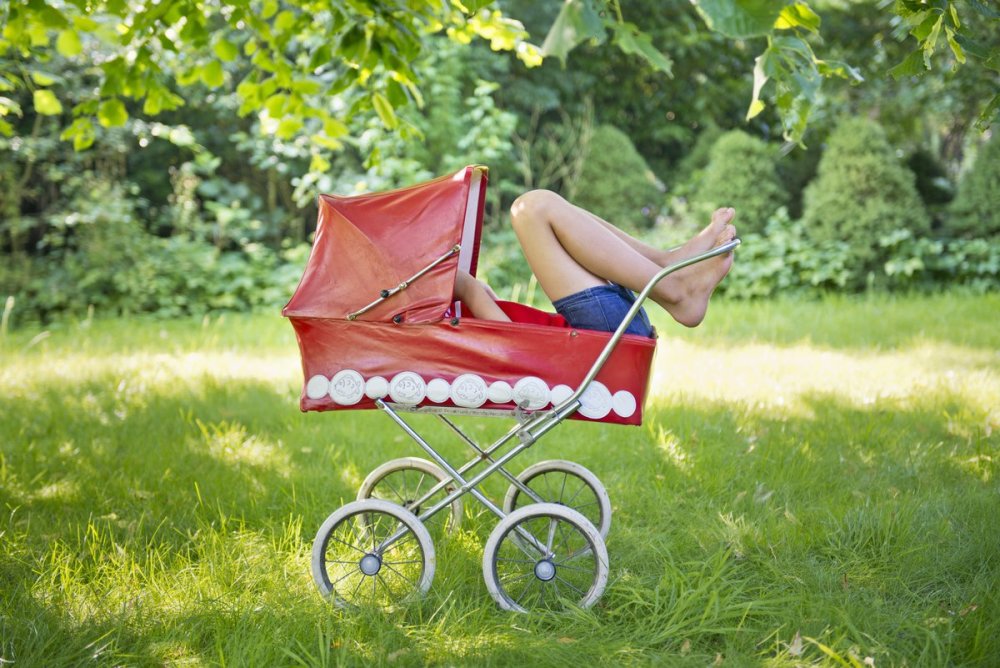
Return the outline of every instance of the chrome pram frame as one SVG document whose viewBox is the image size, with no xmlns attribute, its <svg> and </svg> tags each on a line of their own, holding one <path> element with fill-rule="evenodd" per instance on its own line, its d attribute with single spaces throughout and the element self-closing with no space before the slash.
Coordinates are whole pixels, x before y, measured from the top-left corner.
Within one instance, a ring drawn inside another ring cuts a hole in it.
<svg viewBox="0 0 1000 668">
<path fill-rule="evenodd" d="M 609 563 L 604 539 L 610 524 L 610 506 L 606 491 L 594 475 L 576 463 L 560 462 L 556 470 L 581 478 L 602 505 L 600 526 L 560 500 L 553 502 L 528 484 L 525 473 L 515 477 L 505 465 L 582 407 L 585 392 L 603 368 L 656 284 L 671 274 L 692 265 L 734 251 L 742 243 L 737 239 L 661 269 L 645 286 L 575 391 L 548 410 L 529 411 L 522 406 L 509 410 L 404 405 L 376 398 L 375 405 L 395 422 L 441 469 L 437 484 L 417 498 L 409 499 L 402 505 L 370 497 L 382 466 L 363 483 L 359 499 L 333 512 L 318 530 L 312 550 L 312 572 L 319 590 L 339 605 L 366 605 L 391 606 L 429 589 L 437 563 L 432 538 L 424 523 L 468 493 L 501 520 L 488 538 L 483 555 L 483 573 L 489 592 L 502 609 L 521 612 L 572 606 L 590 607 L 601 597 L 608 581 Z M 476 455 L 456 469 L 402 417 L 404 413 L 435 413 Z M 448 415 L 509 416 L 517 421 L 505 434 L 484 448 L 447 417 Z M 483 494 L 477 487 L 496 471 L 512 484 L 503 509 Z M 412 539 L 416 543 L 402 553 L 407 559 L 393 561 L 386 556 Z M 513 495 L 520 493 L 534 503 L 513 510 Z M 422 507 L 444 490 L 447 494 L 428 508 Z M 574 584 L 558 573 L 576 573 Z M 497 453 L 514 440 L 518 443 L 497 457 Z M 486 466 L 470 478 L 466 475 L 477 466 Z M 511 582 L 517 582 L 520 595 L 515 595 Z M 415 465 L 424 460 L 396 460 Z M 516 573 L 505 577 L 507 567 Z M 330 553 L 339 547 L 342 553 Z"/>
</svg>

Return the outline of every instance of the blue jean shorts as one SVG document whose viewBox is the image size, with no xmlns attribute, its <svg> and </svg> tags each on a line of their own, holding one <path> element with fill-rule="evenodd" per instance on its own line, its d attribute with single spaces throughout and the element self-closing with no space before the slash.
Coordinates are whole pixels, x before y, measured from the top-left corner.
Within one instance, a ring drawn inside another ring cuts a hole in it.
<svg viewBox="0 0 1000 668">
<path fill-rule="evenodd" d="M 556 310 L 573 328 L 612 332 L 616 330 L 635 301 L 635 294 L 626 288 L 617 284 L 611 284 L 585 289 L 552 302 Z M 652 338 L 654 331 L 644 309 L 640 309 L 626 330 L 627 334 L 635 334 Z"/>
</svg>

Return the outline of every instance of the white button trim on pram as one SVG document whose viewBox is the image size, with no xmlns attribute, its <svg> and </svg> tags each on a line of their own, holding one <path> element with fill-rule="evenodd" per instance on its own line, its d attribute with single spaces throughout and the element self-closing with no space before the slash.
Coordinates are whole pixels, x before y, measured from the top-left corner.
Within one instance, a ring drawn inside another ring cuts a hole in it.
<svg viewBox="0 0 1000 668">
<path fill-rule="evenodd" d="M 525 377 L 517 381 L 513 389 L 513 397 L 517 405 L 530 410 L 536 410 L 541 408 L 548 404 L 550 400 L 550 391 L 549 387 L 542 379 L 535 377 Z"/>
<path fill-rule="evenodd" d="M 436 378 L 428 382 L 426 390 L 427 398 L 436 403 L 442 403 L 448 400 L 450 396 L 451 387 L 447 380 Z"/>
<path fill-rule="evenodd" d="M 452 384 L 450 396 L 453 403 L 458 406 L 465 408 L 477 408 L 481 406 L 487 401 L 488 391 L 485 381 L 477 375 L 471 374 L 463 374 L 455 379 Z"/>
<path fill-rule="evenodd" d="M 308 381 L 305 389 L 307 398 L 316 400 L 324 398 L 328 394 L 330 387 L 330 381 L 325 375 L 314 375 Z"/>
<path fill-rule="evenodd" d="M 595 419 L 601 419 L 608 415 L 612 409 L 612 397 L 610 392 L 606 386 L 597 381 L 593 381 L 587 388 L 580 397 L 581 405 L 579 413 L 588 418 Z"/>
<path fill-rule="evenodd" d="M 365 386 L 365 382 L 362 376 L 357 371 L 346 369 L 340 371 L 331 378 L 329 386 L 329 395 L 336 404 L 348 406 L 357 404 L 361 399 L 364 394 Z"/>
<path fill-rule="evenodd" d="M 624 390 L 615 393 L 612 398 L 613 411 L 619 416 L 623 418 L 629 418 L 635 413 L 637 406 L 637 401 L 632 393 Z"/>
<path fill-rule="evenodd" d="M 490 402 L 500 404 L 508 403 L 513 399 L 513 391 L 511 385 L 504 381 L 496 381 L 489 386 L 488 391 L 488 398 Z"/>
<path fill-rule="evenodd" d="M 568 385 L 560 384 L 553 387 L 551 391 L 551 399 L 554 406 L 559 404 L 565 400 L 573 394 L 573 390 Z"/>
<path fill-rule="evenodd" d="M 389 385 L 385 378 L 376 375 L 375 377 L 369 378 L 365 384 L 365 396 L 371 399 L 377 399 L 384 398 L 388 393 Z"/>
<path fill-rule="evenodd" d="M 405 371 L 395 375 L 389 383 L 389 395 L 392 400 L 397 403 L 415 405 L 421 402 L 426 397 L 426 383 L 416 372 Z"/>
</svg>

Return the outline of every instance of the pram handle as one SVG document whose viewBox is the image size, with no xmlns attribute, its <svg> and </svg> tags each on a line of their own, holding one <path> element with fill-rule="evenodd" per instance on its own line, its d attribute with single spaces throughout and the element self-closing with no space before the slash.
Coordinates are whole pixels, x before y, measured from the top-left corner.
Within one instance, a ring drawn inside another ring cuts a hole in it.
<svg viewBox="0 0 1000 668">
<path fill-rule="evenodd" d="M 553 407 L 553 412 L 559 414 L 570 414 L 580 406 L 571 407 L 574 402 L 579 403 L 579 399 L 590 384 L 596 377 L 607 361 L 628 327 L 637 314 L 650 293 L 656 284 L 670 274 L 681 269 L 708 259 L 731 252 L 741 244 L 740 238 L 735 238 L 706 252 L 665 267 L 652 278 L 638 295 L 622 321 L 609 340 L 589 371 L 573 394 L 559 404 Z"/>
</svg>

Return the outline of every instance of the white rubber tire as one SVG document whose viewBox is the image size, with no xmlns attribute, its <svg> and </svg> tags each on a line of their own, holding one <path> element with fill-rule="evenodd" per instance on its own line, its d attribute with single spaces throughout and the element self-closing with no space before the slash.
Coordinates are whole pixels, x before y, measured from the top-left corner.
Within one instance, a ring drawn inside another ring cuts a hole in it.
<svg viewBox="0 0 1000 668">
<path fill-rule="evenodd" d="M 359 489 L 357 500 L 363 500 L 372 498 L 372 494 L 379 482 L 393 473 L 404 470 L 414 470 L 430 476 L 437 482 L 450 481 L 453 485 L 457 485 L 449 475 L 435 463 L 425 459 L 414 457 L 405 457 L 388 461 L 374 469 L 364 480 Z M 450 505 L 450 517 L 446 525 L 447 532 L 452 533 L 460 527 L 464 512 L 461 497 L 452 501 Z M 446 487 L 445 494 L 449 493 Z"/>
<path fill-rule="evenodd" d="M 334 592 L 325 568 L 325 558 L 326 548 L 332 532 L 340 523 L 354 516 L 380 513 L 390 515 L 409 529 L 413 534 L 420 548 L 422 559 L 422 570 L 413 593 L 422 595 L 430 588 L 436 567 L 436 558 L 432 540 L 426 528 L 412 513 L 396 504 L 376 499 L 368 499 L 349 503 L 335 511 L 324 521 L 317 533 L 313 543 L 311 564 L 314 580 L 321 593 L 339 606 L 343 607 L 351 604 L 336 596 Z"/>
<path fill-rule="evenodd" d="M 592 583 L 581 599 L 576 604 L 583 608 L 589 608 L 600 599 L 606 587 L 609 575 L 608 555 L 605 543 L 594 525 L 580 513 L 565 506 L 553 503 L 536 503 L 518 509 L 501 520 L 491 533 L 485 545 L 483 557 L 483 570 L 485 583 L 490 594 L 503 610 L 519 612 L 530 612 L 510 597 L 501 585 L 496 568 L 496 558 L 502 543 L 505 539 L 526 541 L 510 535 L 517 525 L 529 520 L 542 517 L 557 518 L 574 526 L 583 536 L 589 544 L 588 554 L 592 553 L 596 567 Z"/>
<path fill-rule="evenodd" d="M 530 466 L 517 475 L 517 479 L 523 484 L 528 485 L 532 479 L 542 474 L 553 472 L 565 473 L 580 479 L 592 491 L 599 510 L 599 522 L 594 523 L 602 538 L 606 539 L 610 529 L 612 512 L 611 501 L 606 489 L 596 475 L 583 466 L 574 462 L 563 460 L 545 460 Z M 508 488 L 503 504 L 504 513 L 511 513 L 514 509 L 517 496 L 524 493 L 512 484 Z M 557 502 L 557 499 L 544 499 L 548 502 Z M 534 489 L 535 493 L 541 493 L 541 490 Z"/>
</svg>

